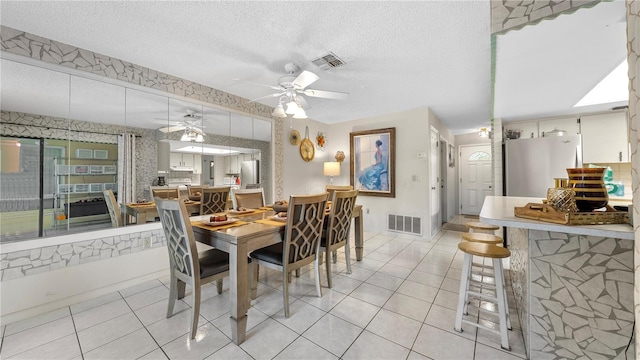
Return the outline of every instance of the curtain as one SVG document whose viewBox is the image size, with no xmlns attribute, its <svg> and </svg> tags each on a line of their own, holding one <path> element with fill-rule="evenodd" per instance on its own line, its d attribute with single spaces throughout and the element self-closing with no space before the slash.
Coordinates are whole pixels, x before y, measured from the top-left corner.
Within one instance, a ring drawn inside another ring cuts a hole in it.
<svg viewBox="0 0 640 360">
<path fill-rule="evenodd" d="M 134 202 L 136 202 L 136 162 L 135 153 L 136 155 L 135 142 L 136 136 L 133 134 L 124 133 L 119 135 L 118 140 L 118 203 L 123 204 Z"/>
</svg>

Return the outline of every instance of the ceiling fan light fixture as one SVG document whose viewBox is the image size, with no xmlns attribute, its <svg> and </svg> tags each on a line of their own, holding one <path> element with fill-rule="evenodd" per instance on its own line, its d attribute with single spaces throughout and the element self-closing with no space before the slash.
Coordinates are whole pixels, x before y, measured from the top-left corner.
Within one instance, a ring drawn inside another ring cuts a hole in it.
<svg viewBox="0 0 640 360">
<path fill-rule="evenodd" d="M 286 104 L 287 106 L 285 113 L 288 114 L 292 115 L 296 113 L 299 107 L 295 101 L 292 100 Z"/>
<path fill-rule="evenodd" d="M 278 104 L 273 111 L 271 115 L 275 117 L 285 118 L 287 115 L 284 110 L 282 103 L 278 103 Z"/>
<path fill-rule="evenodd" d="M 202 134 L 198 133 L 196 136 L 194 141 L 197 142 L 201 143 L 204 142 L 204 139 Z"/>
<path fill-rule="evenodd" d="M 191 140 L 190 136 L 188 135 L 186 129 L 182 136 L 180 140 L 181 141 L 186 142 Z"/>
<path fill-rule="evenodd" d="M 298 109 L 293 116 L 294 119 L 306 119 L 307 117 L 306 113 L 302 107 L 298 107 Z"/>
</svg>

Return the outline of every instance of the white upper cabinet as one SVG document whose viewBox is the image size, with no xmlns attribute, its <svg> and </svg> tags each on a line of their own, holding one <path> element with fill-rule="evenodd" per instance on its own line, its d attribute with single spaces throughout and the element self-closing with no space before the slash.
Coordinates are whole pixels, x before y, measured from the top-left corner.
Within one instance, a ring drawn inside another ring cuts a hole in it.
<svg viewBox="0 0 640 360">
<path fill-rule="evenodd" d="M 568 135 L 574 135 L 580 133 L 580 127 L 577 116 L 544 120 L 539 120 L 539 132 L 541 137 L 544 137 L 546 133 L 556 130 L 561 130 L 566 131 Z"/>
<path fill-rule="evenodd" d="M 580 127 L 582 135 L 583 149 L 583 163 L 600 163 L 629 162 L 629 155 L 628 132 L 626 112 L 615 112 L 606 114 L 582 116 L 580 119 Z"/>
</svg>

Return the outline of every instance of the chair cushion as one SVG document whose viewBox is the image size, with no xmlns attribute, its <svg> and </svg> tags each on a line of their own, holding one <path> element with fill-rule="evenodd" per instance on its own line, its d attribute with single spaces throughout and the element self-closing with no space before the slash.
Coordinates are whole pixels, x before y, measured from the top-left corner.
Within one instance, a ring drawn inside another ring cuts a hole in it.
<svg viewBox="0 0 640 360">
<path fill-rule="evenodd" d="M 229 256 L 226 252 L 216 249 L 210 249 L 199 254 L 200 268 L 200 278 L 204 278 L 230 270 L 229 269 Z"/>
<path fill-rule="evenodd" d="M 283 243 L 277 243 L 272 245 L 259 249 L 253 251 L 250 255 L 252 258 L 282 266 L 283 264 L 282 260 L 283 256 Z"/>
</svg>

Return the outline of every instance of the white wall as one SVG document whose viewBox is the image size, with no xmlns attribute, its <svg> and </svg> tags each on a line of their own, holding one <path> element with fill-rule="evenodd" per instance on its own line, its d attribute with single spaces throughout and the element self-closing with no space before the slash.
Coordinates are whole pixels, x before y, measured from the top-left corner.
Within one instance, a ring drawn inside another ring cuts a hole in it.
<svg viewBox="0 0 640 360">
<path fill-rule="evenodd" d="M 423 236 L 429 237 L 430 231 L 429 188 L 429 155 L 424 158 L 417 158 L 417 152 L 430 153 L 429 134 L 431 124 L 439 130 L 442 137 L 453 144 L 453 137 L 448 129 L 444 127 L 433 113 L 427 107 L 398 113 L 384 115 L 331 125 L 321 124 L 311 120 L 293 122 L 293 126 L 304 138 L 304 126 L 308 124 L 312 141 L 318 131 L 325 131 L 327 138 L 326 151 L 316 151 L 316 158 L 307 164 L 301 159 L 297 147 L 290 145 L 288 140 L 289 130 L 285 130 L 284 180 L 284 194 L 313 193 L 322 192 L 330 180 L 322 175 L 323 161 L 334 161 L 335 153 L 340 149 L 347 157 L 341 165 L 341 175 L 334 178 L 334 185 L 350 185 L 350 166 L 349 161 L 350 153 L 349 132 L 392 127 L 396 128 L 396 198 L 365 196 L 359 196 L 357 203 L 364 206 L 364 229 L 371 232 L 385 231 L 387 226 L 387 214 L 391 213 L 418 217 L 422 218 Z"/>
</svg>

